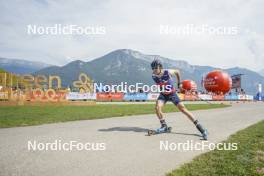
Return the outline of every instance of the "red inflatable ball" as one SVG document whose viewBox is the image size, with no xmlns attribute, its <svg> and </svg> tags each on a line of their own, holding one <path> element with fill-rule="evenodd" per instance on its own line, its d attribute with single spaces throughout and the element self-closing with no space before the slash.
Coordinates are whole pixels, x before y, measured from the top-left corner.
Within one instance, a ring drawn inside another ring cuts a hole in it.
<svg viewBox="0 0 264 176">
<path fill-rule="evenodd" d="M 184 80 L 180 83 L 182 84 L 181 91 L 181 93 L 190 92 L 198 91 L 197 90 L 197 84 L 192 80 Z"/>
<path fill-rule="evenodd" d="M 218 94 L 224 94 L 230 91 L 232 85 L 232 81 L 230 76 L 226 72 L 219 70 L 215 70 L 210 72 L 206 75 L 206 76 L 203 81 L 204 88 L 209 92 L 212 92 Z"/>
</svg>

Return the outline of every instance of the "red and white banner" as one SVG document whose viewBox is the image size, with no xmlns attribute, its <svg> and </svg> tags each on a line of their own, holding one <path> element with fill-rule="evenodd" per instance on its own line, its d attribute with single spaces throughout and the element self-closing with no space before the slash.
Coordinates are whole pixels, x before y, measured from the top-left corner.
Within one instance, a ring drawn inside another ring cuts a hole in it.
<svg viewBox="0 0 264 176">
<path fill-rule="evenodd" d="M 95 100 L 96 98 L 96 93 L 86 93 L 72 92 L 68 92 L 70 93 L 66 94 L 66 99 L 69 100 Z"/>
</svg>

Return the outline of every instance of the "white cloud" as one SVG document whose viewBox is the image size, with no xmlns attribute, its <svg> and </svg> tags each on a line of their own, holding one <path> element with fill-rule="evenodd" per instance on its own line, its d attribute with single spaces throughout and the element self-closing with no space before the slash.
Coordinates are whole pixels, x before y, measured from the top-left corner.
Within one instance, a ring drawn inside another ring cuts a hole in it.
<svg viewBox="0 0 264 176">
<path fill-rule="evenodd" d="M 21 1 L 18 0 L 14 1 L 0 1 L 0 27 L 1 31 L 0 56 L 5 57 L 22 58 L 32 60 L 38 60 L 62 65 L 74 59 L 78 59 L 83 58 L 87 60 L 101 56 L 115 49 L 122 48 L 129 48 L 140 51 L 147 54 L 158 54 L 170 58 L 187 60 L 189 63 L 199 65 L 208 65 L 220 67 L 230 67 L 239 66 L 257 70 L 264 68 L 264 39 L 263 34 L 264 30 L 263 13 L 264 1 L 260 0 L 225 0 L 216 2 L 208 0 L 204 1 L 193 0 L 191 1 L 164 1 L 160 0 L 148 1 L 136 0 L 132 1 L 118 0 L 105 0 L 101 1 L 91 0 L 80 0 L 76 1 L 64 0 L 55 0 Z M 26 25 L 31 24 L 48 25 L 59 24 L 94 25 L 102 25 L 106 27 L 106 35 L 100 36 L 28 36 Z M 196 35 L 184 36 L 170 35 L 168 36 L 159 34 L 159 28 L 161 24 L 173 26 L 183 26 L 187 24 L 201 25 L 206 24 L 212 26 L 234 26 L 239 28 L 239 35 L 232 36 Z"/>
</svg>

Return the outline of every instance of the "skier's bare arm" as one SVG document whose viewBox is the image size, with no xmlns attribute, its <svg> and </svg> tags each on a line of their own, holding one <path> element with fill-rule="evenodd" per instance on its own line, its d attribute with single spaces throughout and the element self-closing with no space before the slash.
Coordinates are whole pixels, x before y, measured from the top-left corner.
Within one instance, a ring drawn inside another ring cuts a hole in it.
<svg viewBox="0 0 264 176">
<path fill-rule="evenodd" d="M 180 75 L 180 71 L 177 69 L 169 69 L 169 73 L 173 76 L 176 76 L 178 83 L 178 87 L 180 85 L 181 81 Z"/>
</svg>

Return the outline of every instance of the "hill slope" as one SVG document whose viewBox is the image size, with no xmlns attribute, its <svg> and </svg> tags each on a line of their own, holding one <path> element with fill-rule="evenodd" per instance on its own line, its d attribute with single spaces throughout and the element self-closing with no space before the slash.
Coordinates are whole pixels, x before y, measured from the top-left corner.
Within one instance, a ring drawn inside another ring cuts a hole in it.
<svg viewBox="0 0 264 176">
<path fill-rule="evenodd" d="M 128 84 L 134 84 L 138 82 L 146 84 L 153 84 L 151 77 L 150 63 L 154 58 L 158 58 L 163 62 L 164 68 L 176 68 L 180 69 L 183 79 L 191 79 L 195 81 L 198 85 L 199 89 L 201 89 L 201 81 L 203 76 L 208 72 L 215 69 L 220 69 L 208 66 L 203 66 L 189 65 L 187 61 L 177 60 L 171 59 L 156 55 L 146 55 L 139 52 L 127 49 L 119 49 L 121 50 L 116 50 L 101 57 L 88 62 L 84 62 L 79 60 L 74 61 L 62 67 L 54 66 L 42 69 L 34 73 L 37 74 L 58 75 L 62 78 L 63 86 L 71 85 L 72 81 L 77 80 L 80 72 L 83 72 L 90 76 L 94 81 L 100 83 L 116 84 L 122 82 L 128 82 Z M 242 85 L 247 93 L 255 94 L 256 90 L 256 85 L 261 82 L 264 86 L 264 77 L 256 72 L 247 69 L 236 67 L 228 69 L 224 69 L 231 75 L 240 73 L 245 75 L 242 78 Z"/>
</svg>

